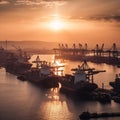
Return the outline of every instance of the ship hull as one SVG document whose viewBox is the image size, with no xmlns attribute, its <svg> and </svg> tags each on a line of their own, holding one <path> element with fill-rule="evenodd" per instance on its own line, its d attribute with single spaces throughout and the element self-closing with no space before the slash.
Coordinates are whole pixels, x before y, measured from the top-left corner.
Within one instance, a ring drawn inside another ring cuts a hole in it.
<svg viewBox="0 0 120 120">
<path fill-rule="evenodd" d="M 68 82 L 69 83 L 65 82 L 67 83 L 62 82 L 62 85 L 60 86 L 62 86 L 60 90 L 61 92 L 66 94 L 70 96 L 74 96 L 79 98 L 82 99 L 92 99 L 93 97 L 92 96 L 92 92 L 97 88 L 99 87 L 94 83 L 89 83 L 85 84 L 87 83 L 83 84 L 82 82 L 82 84 L 78 89 L 77 86 L 71 83 L 71 84 Z"/>
<path fill-rule="evenodd" d="M 40 77 L 39 77 L 37 81 L 33 79 L 29 80 L 31 79 L 27 80 L 38 86 L 45 88 L 52 88 L 59 87 L 58 78 L 57 76 L 51 76 L 49 77 L 44 77 L 46 78 Z"/>
<path fill-rule="evenodd" d="M 21 64 L 17 63 L 8 63 L 7 65 L 6 63 L 5 69 L 7 70 L 5 71 L 15 75 L 21 75 L 22 74 L 31 68 L 32 64 L 28 63 L 19 63 Z"/>
</svg>

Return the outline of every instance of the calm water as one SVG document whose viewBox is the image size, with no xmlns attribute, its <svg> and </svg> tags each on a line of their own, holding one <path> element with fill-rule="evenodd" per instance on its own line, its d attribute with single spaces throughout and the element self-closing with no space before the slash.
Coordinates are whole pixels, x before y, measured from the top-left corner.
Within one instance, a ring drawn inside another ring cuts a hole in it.
<svg viewBox="0 0 120 120">
<path fill-rule="evenodd" d="M 6 73 L 4 68 L 3 68 L 1 69 L 0 70 L 0 120 L 79 120 L 78 115 L 82 112 L 86 110 L 88 110 L 92 112 L 116 112 L 120 111 L 120 104 L 112 102 L 109 104 L 102 104 L 98 102 L 86 101 L 82 101 L 74 100 L 59 92 L 59 89 L 55 89 L 47 90 L 39 88 L 30 83 L 26 81 L 24 82 L 17 80 L 16 76 Z M 102 82 L 104 83 L 106 88 L 110 89 L 109 82 L 109 81 L 113 81 L 115 76 L 115 74 L 120 72 L 118 68 L 104 64 L 99 64 L 99 65 L 92 63 L 88 63 L 90 67 L 93 67 L 99 70 L 105 70 L 108 72 L 104 73 L 100 73 L 94 77 L 96 83 L 101 87 Z M 80 62 L 76 62 L 64 61 L 66 66 L 65 69 L 65 73 L 71 73 L 70 69 L 76 67 L 77 67 L 77 65 L 81 64 Z M 54 56 L 52 55 L 43 55 L 39 57 L 42 59 L 40 60 L 44 60 L 53 61 Z M 108 120 L 119 120 L 119 118 L 109 118 Z M 35 61 L 36 56 L 33 56 L 31 62 L 34 58 Z M 107 119 L 98 119 L 101 120 L 105 120 Z"/>
</svg>

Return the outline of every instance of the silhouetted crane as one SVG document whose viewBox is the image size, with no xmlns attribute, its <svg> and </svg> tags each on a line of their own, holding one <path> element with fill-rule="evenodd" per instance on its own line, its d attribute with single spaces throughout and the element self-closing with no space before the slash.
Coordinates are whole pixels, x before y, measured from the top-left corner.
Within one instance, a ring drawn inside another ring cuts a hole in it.
<svg viewBox="0 0 120 120">
<path fill-rule="evenodd" d="M 73 47 L 73 49 L 76 49 L 76 46 L 74 42 Z"/>
<path fill-rule="evenodd" d="M 103 52 L 104 46 L 104 44 L 100 45 L 102 46 L 100 48 L 98 44 L 97 43 L 95 49 L 92 49 L 93 53 L 94 51 L 94 56 L 96 53 L 96 56 L 101 56 L 104 51 Z"/>
<path fill-rule="evenodd" d="M 65 44 L 65 47 L 68 48 L 68 44 Z"/>
<path fill-rule="evenodd" d="M 85 50 L 88 50 L 88 46 L 86 42 L 85 45 Z"/>
<path fill-rule="evenodd" d="M 82 44 L 79 43 L 79 48 L 81 51 L 82 47 Z"/>
<path fill-rule="evenodd" d="M 62 48 L 64 48 L 64 44 L 62 44 Z"/>
<path fill-rule="evenodd" d="M 118 57 L 119 52 L 118 51 L 117 47 L 115 43 L 114 42 L 112 46 L 109 50 L 105 51 L 108 52 L 110 58 L 111 54 L 112 54 L 112 57 Z"/>
<path fill-rule="evenodd" d="M 22 54 L 22 49 L 19 47 L 14 46 L 16 45 L 11 45 L 19 52 L 19 56 L 22 57 L 23 53 Z"/>
</svg>

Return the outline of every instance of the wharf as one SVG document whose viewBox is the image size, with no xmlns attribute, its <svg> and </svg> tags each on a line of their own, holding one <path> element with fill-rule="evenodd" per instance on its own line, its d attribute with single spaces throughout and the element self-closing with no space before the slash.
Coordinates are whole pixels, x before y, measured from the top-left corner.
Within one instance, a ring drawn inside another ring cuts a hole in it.
<svg viewBox="0 0 120 120">
<path fill-rule="evenodd" d="M 84 47 L 81 46 L 83 45 L 79 45 L 77 48 L 75 44 L 74 43 L 72 48 L 68 48 L 68 46 L 66 45 L 60 45 L 58 46 L 60 47 L 56 48 L 53 49 L 55 54 L 56 59 L 59 58 L 71 60 L 77 60 L 84 61 L 85 58 L 88 62 L 89 61 L 97 63 L 105 63 L 115 65 L 120 65 L 120 52 L 117 47 L 115 43 L 113 43 L 112 47 L 109 49 L 103 49 L 104 45 L 103 43 L 101 47 L 100 48 L 98 44 L 95 45 L 97 46 L 93 49 L 88 49 L 87 45 L 86 43 Z"/>
<path fill-rule="evenodd" d="M 79 115 L 79 118 L 83 120 L 87 120 L 93 118 L 101 118 L 114 117 L 120 117 L 120 112 L 112 113 L 114 112 L 110 113 L 93 113 L 87 112 L 83 112 L 83 113 Z"/>
</svg>

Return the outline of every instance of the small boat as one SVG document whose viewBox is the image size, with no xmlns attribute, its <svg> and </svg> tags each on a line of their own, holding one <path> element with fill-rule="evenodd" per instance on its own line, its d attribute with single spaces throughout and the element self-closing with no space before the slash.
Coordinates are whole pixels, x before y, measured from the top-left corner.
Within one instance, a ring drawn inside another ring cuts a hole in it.
<svg viewBox="0 0 120 120">
<path fill-rule="evenodd" d="M 91 113 L 87 111 L 88 112 L 83 112 L 83 113 L 79 115 L 79 118 L 82 120 L 87 120 L 93 118 L 101 118 L 114 117 L 120 117 L 120 112 L 112 113 Z"/>
<path fill-rule="evenodd" d="M 120 103 L 120 97 L 118 96 L 117 96 L 113 98 L 114 101 L 118 103 Z"/>
<path fill-rule="evenodd" d="M 18 75 L 17 78 L 18 79 L 22 81 L 26 81 L 26 78 L 24 74 L 20 74 L 22 75 Z"/>
<path fill-rule="evenodd" d="M 110 103 L 111 101 L 111 95 L 107 93 L 103 92 L 104 93 L 101 92 L 97 92 L 99 93 L 93 94 L 93 99 L 98 101 L 102 103 Z"/>
<path fill-rule="evenodd" d="M 112 86 L 115 91 L 119 92 L 120 90 L 120 74 L 116 74 L 116 77 L 114 81 L 110 82 L 109 81 L 110 86 Z"/>
</svg>

